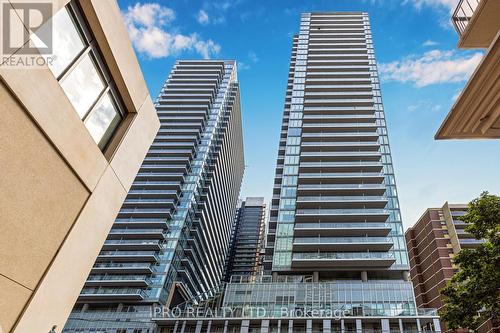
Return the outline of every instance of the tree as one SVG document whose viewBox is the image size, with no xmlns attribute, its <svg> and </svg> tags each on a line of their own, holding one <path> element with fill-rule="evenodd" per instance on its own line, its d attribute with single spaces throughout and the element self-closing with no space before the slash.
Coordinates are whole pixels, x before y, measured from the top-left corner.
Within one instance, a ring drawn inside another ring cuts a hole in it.
<svg viewBox="0 0 500 333">
<path fill-rule="evenodd" d="M 454 329 L 461 327 L 475 329 L 488 318 L 497 318 L 500 310 L 500 197 L 483 192 L 480 196 L 469 203 L 467 213 L 459 219 L 469 224 L 465 230 L 477 239 L 483 239 L 484 243 L 474 249 L 462 249 L 454 259 L 454 263 L 459 266 L 459 270 L 441 291 L 444 296 L 442 308 L 439 313 L 443 321 L 447 322 L 449 328 Z"/>
</svg>

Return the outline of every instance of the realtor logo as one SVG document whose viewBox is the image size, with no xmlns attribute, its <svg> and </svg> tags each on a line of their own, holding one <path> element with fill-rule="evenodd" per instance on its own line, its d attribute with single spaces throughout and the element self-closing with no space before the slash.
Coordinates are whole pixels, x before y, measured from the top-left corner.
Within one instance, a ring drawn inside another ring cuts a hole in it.
<svg viewBox="0 0 500 333">
<path fill-rule="evenodd" d="M 40 55 L 48 55 L 52 53 L 52 19 L 53 7 L 52 2 L 43 1 L 19 2 L 5 0 L 1 0 L 2 4 L 2 28 L 2 52 L 4 56 L 16 54 L 17 55 Z"/>
</svg>

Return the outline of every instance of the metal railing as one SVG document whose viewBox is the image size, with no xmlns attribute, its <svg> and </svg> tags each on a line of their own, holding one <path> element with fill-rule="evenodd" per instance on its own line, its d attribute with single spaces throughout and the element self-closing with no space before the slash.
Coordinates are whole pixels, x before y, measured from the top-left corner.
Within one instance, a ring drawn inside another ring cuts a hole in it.
<svg viewBox="0 0 500 333">
<path fill-rule="evenodd" d="M 460 0 L 452 16 L 452 21 L 455 28 L 457 32 L 460 36 L 463 34 L 473 15 L 475 10 L 479 4 L 481 0 Z"/>
</svg>

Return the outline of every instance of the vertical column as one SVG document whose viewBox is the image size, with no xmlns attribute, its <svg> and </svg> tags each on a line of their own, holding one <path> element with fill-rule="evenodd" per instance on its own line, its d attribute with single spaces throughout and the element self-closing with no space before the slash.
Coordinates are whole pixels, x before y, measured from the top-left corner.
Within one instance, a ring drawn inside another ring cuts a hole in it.
<svg viewBox="0 0 500 333">
<path fill-rule="evenodd" d="M 438 318 L 433 318 L 433 324 L 435 333 L 436 332 L 441 332 L 440 321 Z"/>
<path fill-rule="evenodd" d="M 183 321 L 182 324 L 181 328 L 180 333 L 184 333 L 185 332 L 186 322 L 188 321 Z"/>
<path fill-rule="evenodd" d="M 250 322 L 249 320 L 242 320 L 241 325 L 240 333 L 247 333 L 249 332 L 249 328 Z"/>
<path fill-rule="evenodd" d="M 195 333 L 201 333 L 202 328 L 203 324 L 203 321 L 199 321 L 201 320 L 197 321 L 195 331 Z"/>
<path fill-rule="evenodd" d="M 400 319 L 398 320 L 399 324 L 400 333 L 404 333 L 404 328 L 402 319 Z"/>
<path fill-rule="evenodd" d="M 310 319 L 309 318 L 306 322 L 306 333 L 313 333 L 312 330 L 312 320 Z"/>
<path fill-rule="evenodd" d="M 362 320 L 360 319 L 356 319 L 356 333 L 363 333 L 362 322 Z"/>
<path fill-rule="evenodd" d="M 262 320 L 261 325 L 261 327 L 260 332 L 263 333 L 268 333 L 269 331 L 269 320 Z"/>
<path fill-rule="evenodd" d="M 384 333 L 390 333 L 390 328 L 389 319 L 381 319 L 381 332 Z"/>
<path fill-rule="evenodd" d="M 321 332 L 326 333 L 332 333 L 331 328 L 331 320 L 323 320 L 323 331 Z"/>
</svg>

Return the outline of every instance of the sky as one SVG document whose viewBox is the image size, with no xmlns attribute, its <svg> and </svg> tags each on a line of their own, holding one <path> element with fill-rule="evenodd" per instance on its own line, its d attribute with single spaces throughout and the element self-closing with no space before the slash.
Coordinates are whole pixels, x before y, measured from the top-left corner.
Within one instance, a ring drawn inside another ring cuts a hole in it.
<svg viewBox="0 0 500 333">
<path fill-rule="evenodd" d="M 384 103 L 401 208 L 405 227 L 413 225 L 428 207 L 441 207 L 447 201 L 451 203 L 467 203 L 485 190 L 496 194 L 500 194 L 500 178 L 498 172 L 500 163 L 499 140 L 436 141 L 433 137 L 463 87 L 482 57 L 482 50 L 456 50 L 457 36 L 450 22 L 450 16 L 458 0 L 194 0 L 118 0 L 135 50 L 152 98 L 156 98 L 176 59 L 235 59 L 238 63 L 238 78 L 240 82 L 246 166 L 241 196 L 264 196 L 269 202 L 272 192 L 293 34 L 298 32 L 300 13 L 314 11 L 364 11 L 369 13 L 381 82 L 382 97 Z"/>
</svg>

